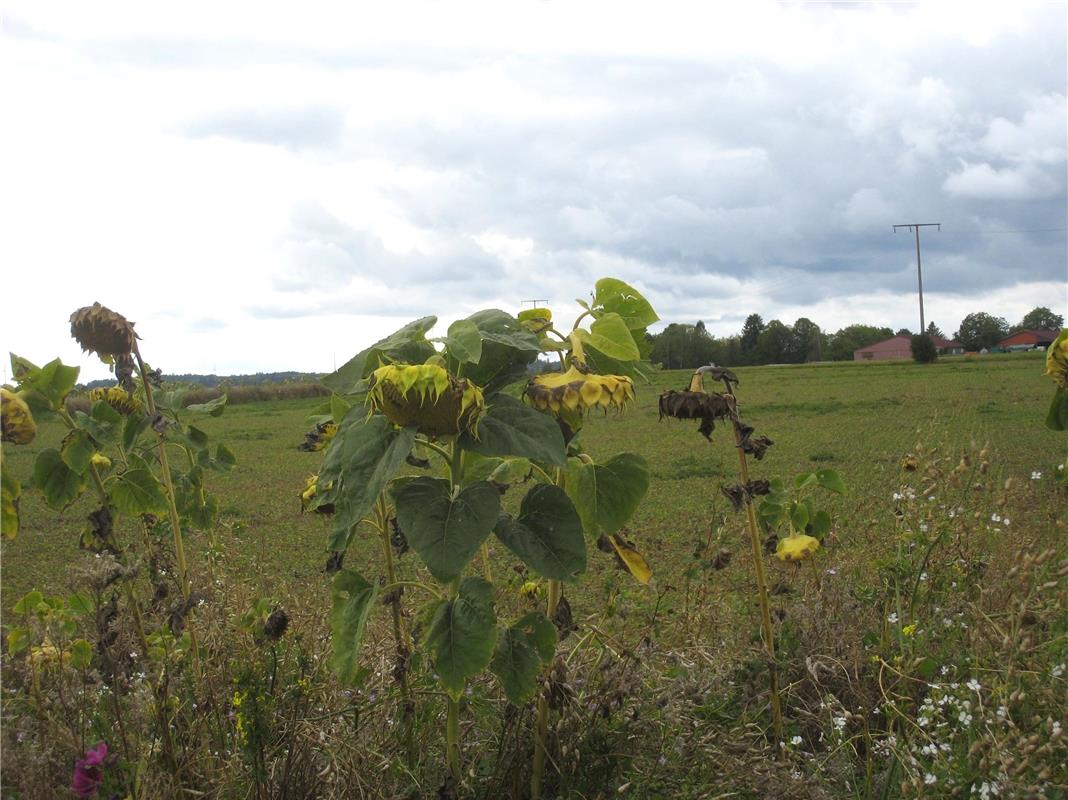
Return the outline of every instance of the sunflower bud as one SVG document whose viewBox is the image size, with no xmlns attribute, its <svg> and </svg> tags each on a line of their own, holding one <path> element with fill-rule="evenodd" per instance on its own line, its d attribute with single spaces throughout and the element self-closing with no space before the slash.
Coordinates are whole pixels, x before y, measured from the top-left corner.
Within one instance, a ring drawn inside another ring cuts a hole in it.
<svg viewBox="0 0 1068 800">
<path fill-rule="evenodd" d="M 1049 376 L 1060 386 L 1068 389 L 1068 329 L 1064 329 L 1047 349 L 1046 368 L 1045 374 Z"/>
<path fill-rule="evenodd" d="M 632 380 L 625 376 L 585 373 L 573 364 L 566 372 L 546 373 L 535 377 L 529 382 L 524 395 L 537 410 L 548 410 L 555 413 L 568 412 L 581 414 L 597 408 L 623 410 L 628 402 L 634 399 L 634 388 Z"/>
<path fill-rule="evenodd" d="M 300 496 L 301 500 L 301 512 L 302 514 L 310 510 L 320 514 L 334 514 L 335 508 L 333 503 L 325 503 L 315 504 L 315 499 L 319 493 L 318 480 L 318 474 L 310 476 L 307 480 L 306 485 Z M 328 486 L 323 489 L 331 488 Z"/>
<path fill-rule="evenodd" d="M 124 416 L 128 416 L 140 412 L 142 407 L 140 401 L 132 394 L 120 386 L 105 388 L 97 388 L 90 391 L 88 396 L 91 402 L 104 401 L 114 410 Z"/>
<path fill-rule="evenodd" d="M 94 352 L 101 356 L 119 356 L 132 353 L 137 335 L 133 329 L 134 324 L 121 315 L 95 302 L 92 306 L 84 307 L 74 312 L 70 317 L 71 334 L 86 352 Z"/>
<path fill-rule="evenodd" d="M 0 389 L 2 400 L 0 404 L 2 436 L 3 441 L 21 445 L 32 442 L 36 434 L 36 425 L 29 408 L 23 399 L 18 395 L 6 389 Z"/>
<path fill-rule="evenodd" d="M 112 464 L 111 460 L 105 454 L 98 452 L 94 452 L 91 457 L 90 460 L 91 465 L 97 469 L 105 472 L 111 468 Z"/>
<path fill-rule="evenodd" d="M 776 556 L 784 562 L 801 561 L 815 553 L 820 548 L 820 543 L 816 538 L 803 534 L 797 534 L 780 540 L 776 549 Z"/>
<path fill-rule="evenodd" d="M 313 430 L 305 434 L 305 441 L 298 445 L 299 450 L 307 452 L 315 452 L 323 450 L 333 438 L 337 430 L 336 424 L 332 421 L 329 421 L 317 424 Z"/>
<path fill-rule="evenodd" d="M 402 427 L 416 426 L 421 433 L 432 436 L 453 435 L 462 432 L 477 433 L 478 421 L 485 409 L 485 402 L 481 390 L 471 382 L 453 376 L 438 364 L 428 363 L 419 365 L 388 365 L 380 367 L 372 374 L 368 401 L 374 411 L 381 412 L 395 424 Z"/>
</svg>

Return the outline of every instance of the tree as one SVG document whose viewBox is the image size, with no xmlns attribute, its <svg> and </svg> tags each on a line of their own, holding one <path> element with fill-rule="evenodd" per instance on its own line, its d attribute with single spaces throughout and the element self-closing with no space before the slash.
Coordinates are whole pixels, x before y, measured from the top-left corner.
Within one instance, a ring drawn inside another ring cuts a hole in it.
<svg viewBox="0 0 1068 800">
<path fill-rule="evenodd" d="M 787 359 L 792 340 L 792 330 L 779 320 L 771 320 L 761 333 L 756 346 L 756 363 L 763 364 L 784 363 Z"/>
<path fill-rule="evenodd" d="M 968 351 L 977 351 L 991 348 L 1008 335 L 1008 325 L 1004 318 L 996 317 L 984 312 L 974 312 L 966 316 L 961 322 L 959 330 L 954 334 L 954 338 L 960 341 Z"/>
<path fill-rule="evenodd" d="M 913 335 L 910 329 L 906 328 L 900 328 L 895 334 L 895 336 L 907 336 L 911 337 Z"/>
<path fill-rule="evenodd" d="M 925 334 L 930 337 L 946 338 L 941 329 L 932 321 L 928 325 L 925 331 Z"/>
<path fill-rule="evenodd" d="M 818 325 L 809 319 L 804 317 L 798 319 L 794 324 L 791 330 L 792 334 L 786 360 L 790 363 L 801 363 L 820 359 L 822 347 L 822 332 Z"/>
<path fill-rule="evenodd" d="M 883 340 L 890 338 L 894 335 L 892 329 L 885 327 L 878 327 L 860 324 L 854 324 L 838 331 L 830 337 L 824 356 L 827 360 L 852 360 L 854 351 Z"/>
<path fill-rule="evenodd" d="M 937 358 L 937 348 L 931 336 L 924 334 L 920 334 L 911 337 L 911 352 L 915 362 L 924 364 L 934 362 Z"/>
<path fill-rule="evenodd" d="M 752 359 L 755 357 L 757 346 L 760 336 L 763 332 L 765 326 L 761 316 L 755 313 L 749 315 L 746 319 L 742 329 L 740 340 L 740 344 L 743 357 L 753 363 Z"/>
<path fill-rule="evenodd" d="M 1064 326 L 1064 317 L 1055 313 L 1047 307 L 1037 307 L 1025 315 L 1021 321 L 1012 328 L 1012 332 L 1024 330 L 1042 330 L 1046 331 L 1059 330 Z"/>
</svg>

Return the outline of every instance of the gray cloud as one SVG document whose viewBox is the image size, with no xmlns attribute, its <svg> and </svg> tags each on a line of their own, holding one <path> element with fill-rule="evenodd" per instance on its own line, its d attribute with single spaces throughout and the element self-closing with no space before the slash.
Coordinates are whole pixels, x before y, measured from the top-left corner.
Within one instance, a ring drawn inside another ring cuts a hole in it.
<svg viewBox="0 0 1068 800">
<path fill-rule="evenodd" d="M 294 149 L 330 147 L 338 143 L 344 128 L 345 118 L 345 109 L 323 106 L 312 106 L 293 109 L 235 109 L 209 113 L 189 122 L 185 127 L 185 134 L 196 139 L 217 136 L 255 143 L 280 145 Z"/>
</svg>

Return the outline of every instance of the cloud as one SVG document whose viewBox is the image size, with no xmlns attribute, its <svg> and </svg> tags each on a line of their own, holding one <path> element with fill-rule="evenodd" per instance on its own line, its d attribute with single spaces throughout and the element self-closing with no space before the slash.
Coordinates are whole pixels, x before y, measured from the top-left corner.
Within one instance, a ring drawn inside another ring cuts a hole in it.
<svg viewBox="0 0 1068 800">
<path fill-rule="evenodd" d="M 279 145 L 297 149 L 316 147 L 329 147 L 338 143 L 344 128 L 345 112 L 341 108 L 313 107 L 291 109 L 235 109 L 216 112 L 202 116 L 185 125 L 185 133 L 194 138 L 218 136 L 253 143 Z"/>
<path fill-rule="evenodd" d="M 960 170 L 950 175 L 943 184 L 944 190 L 955 196 L 980 199 L 1022 200 L 1052 196 L 1058 193 L 1060 189 L 1055 180 L 1028 164 L 1018 167 L 995 168 L 988 163 L 972 164 L 965 162 Z"/>
</svg>

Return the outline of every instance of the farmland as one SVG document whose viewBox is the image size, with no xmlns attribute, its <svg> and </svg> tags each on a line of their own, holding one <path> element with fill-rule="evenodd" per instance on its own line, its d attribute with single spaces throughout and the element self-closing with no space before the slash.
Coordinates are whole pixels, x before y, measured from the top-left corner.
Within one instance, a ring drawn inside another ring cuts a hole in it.
<svg viewBox="0 0 1068 800">
<path fill-rule="evenodd" d="M 835 522 L 811 568 L 768 560 L 778 618 L 791 638 L 783 658 L 825 656 L 856 676 L 866 660 L 885 658 L 887 664 L 906 672 L 913 652 L 888 628 L 887 570 L 904 569 L 911 530 L 952 526 L 953 554 L 932 550 L 922 581 L 945 581 L 945 605 L 957 614 L 981 605 L 984 586 L 1007 598 L 1014 589 L 1006 574 L 1020 553 L 1059 548 L 1050 565 L 1066 556 L 1064 490 L 1055 485 L 1057 463 L 1063 461 L 1067 440 L 1041 425 L 1050 393 L 1041 358 L 1030 355 L 943 360 L 927 367 L 900 362 L 739 368 L 739 408 L 747 421 L 776 442 L 762 461 L 750 463 L 755 478 L 793 477 L 816 469 L 833 469 L 844 479 L 849 491 L 826 502 Z M 733 512 L 718 487 L 737 479 L 730 425 L 717 426 L 709 443 L 696 433 L 696 423 L 658 419 L 656 398 L 666 388 L 683 388 L 688 372 L 659 372 L 624 414 L 598 419 L 581 433 L 593 457 L 623 450 L 639 453 L 649 462 L 650 488 L 625 535 L 647 557 L 655 576 L 649 586 L 640 586 L 611 557 L 590 547 L 588 578 L 566 591 L 577 623 L 576 635 L 561 644 L 565 655 L 576 642 L 583 647 L 572 667 L 594 669 L 608 657 L 636 662 L 625 674 L 631 684 L 606 708 L 623 721 L 573 723 L 589 753 L 581 768 L 561 753 L 562 788 L 577 797 L 613 796 L 621 785 L 636 796 L 707 796 L 713 786 L 735 790 L 743 778 L 753 782 L 742 796 L 862 796 L 869 790 L 850 782 L 858 763 L 869 757 L 856 745 L 831 747 L 820 730 L 820 695 L 807 681 L 803 666 L 786 678 L 794 684 L 786 712 L 800 760 L 773 765 L 775 757 L 757 746 L 754 727 L 762 716 L 755 688 L 746 686 L 745 666 L 754 664 L 756 613 L 743 515 Z M 220 502 L 218 525 L 189 537 L 191 572 L 204 576 L 198 585 L 218 637 L 260 596 L 285 608 L 291 620 L 288 637 L 299 637 L 314 656 L 328 646 L 329 576 L 324 571 L 329 525 L 319 514 L 300 514 L 300 491 L 320 457 L 296 450 L 320 399 L 238 404 L 198 425 L 236 454 L 237 466 L 229 473 L 211 477 Z M 91 503 L 85 496 L 60 516 L 48 510 L 32 493 L 22 499 L 20 536 L 3 544 L 2 605 L 6 624 L 16 600 L 33 588 L 52 595 L 76 592 L 94 557 L 77 546 Z M 335 757 L 381 770 L 381 777 L 350 789 L 352 796 L 389 796 L 407 781 L 429 794 L 436 778 L 432 764 L 416 775 L 403 775 L 387 748 L 388 729 L 368 700 L 365 751 Z M 530 577 L 512 569 L 517 560 L 494 540 L 491 568 L 496 577 L 498 606 L 511 618 L 539 601 L 520 594 Z M 499 791 L 509 767 L 502 767 L 493 734 L 466 742 L 473 784 L 484 797 Z M 366 699 L 389 693 L 385 614 L 371 622 Z M 1067 654 L 1063 604 L 1051 611 L 1045 640 L 1029 664 L 1047 671 Z M 58 425 L 45 424 L 33 445 L 5 453 L 5 469 L 26 476 L 39 449 L 57 446 L 64 433 Z M 369 537 L 356 541 L 344 565 L 370 576 L 379 574 L 379 544 Z M 494 718 L 500 698 L 480 682 L 470 702 L 476 719 Z M 927 632 L 939 666 L 972 673 L 964 661 L 948 662 L 951 634 Z M 320 670 L 316 714 L 341 701 L 333 679 Z M 789 778 L 804 760 L 800 748 L 820 754 L 825 771 L 806 780 Z M 412 554 L 398 560 L 405 578 L 424 572 Z M 731 731 L 751 744 L 747 752 L 733 752 L 724 740 Z M 963 486 L 947 481 L 963 457 L 970 464 Z M 676 707 L 680 694 L 700 693 L 701 701 L 684 713 Z M 423 735 L 433 742 L 434 708 L 423 708 Z M 574 690 L 599 702 L 592 676 Z M 715 777 L 692 759 L 723 759 Z M 709 567 L 707 555 L 728 551 L 728 562 Z M 972 567 L 971 588 L 980 594 L 956 596 Z M 504 495 L 504 508 L 517 507 L 521 489 Z M 327 736 L 343 740 L 347 730 L 332 724 Z M 995 670 L 976 655 L 975 670 Z"/>
</svg>

